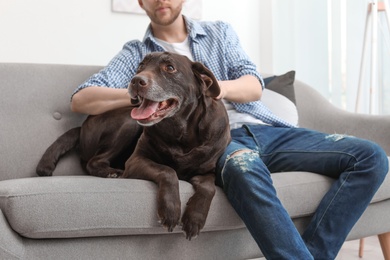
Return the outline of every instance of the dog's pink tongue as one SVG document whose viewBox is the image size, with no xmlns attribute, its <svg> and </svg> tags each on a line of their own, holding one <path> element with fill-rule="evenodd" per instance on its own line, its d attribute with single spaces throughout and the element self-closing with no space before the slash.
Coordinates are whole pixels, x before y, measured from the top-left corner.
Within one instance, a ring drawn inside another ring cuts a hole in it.
<svg viewBox="0 0 390 260">
<path fill-rule="evenodd" d="M 131 112 L 131 117 L 136 120 L 140 120 L 149 118 L 153 113 L 155 113 L 158 107 L 159 103 L 144 99 L 142 103 L 139 107 L 134 108 Z"/>
</svg>

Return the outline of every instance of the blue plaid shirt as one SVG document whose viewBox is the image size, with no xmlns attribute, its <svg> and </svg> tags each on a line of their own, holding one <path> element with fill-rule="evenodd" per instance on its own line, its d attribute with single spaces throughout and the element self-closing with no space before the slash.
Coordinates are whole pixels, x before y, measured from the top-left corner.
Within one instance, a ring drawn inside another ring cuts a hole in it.
<svg viewBox="0 0 390 260">
<path fill-rule="evenodd" d="M 185 17 L 186 24 L 189 35 L 189 42 L 194 60 L 202 63 L 212 71 L 218 80 L 233 80 L 245 75 L 254 75 L 264 87 L 263 80 L 256 67 L 241 47 L 238 37 L 230 25 L 223 22 L 198 22 Z M 145 34 L 143 41 L 135 40 L 126 43 L 121 51 L 110 61 L 108 65 L 99 72 L 90 77 L 87 81 L 78 87 L 73 94 L 86 87 L 91 86 L 103 86 L 115 88 L 127 88 L 131 78 L 135 75 L 138 65 L 149 52 L 161 52 L 165 50 L 158 44 L 153 35 L 150 25 Z M 277 117 L 260 101 L 245 103 L 231 103 L 238 112 L 247 113 L 261 120 L 265 123 L 275 126 L 292 127 L 292 125 Z"/>
</svg>

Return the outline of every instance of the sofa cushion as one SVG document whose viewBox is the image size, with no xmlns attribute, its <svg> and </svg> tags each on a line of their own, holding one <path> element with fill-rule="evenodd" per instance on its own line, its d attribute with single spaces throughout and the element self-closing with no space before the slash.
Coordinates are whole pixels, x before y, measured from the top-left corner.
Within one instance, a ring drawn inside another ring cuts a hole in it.
<svg viewBox="0 0 390 260">
<path fill-rule="evenodd" d="M 268 89 L 264 89 L 263 92 L 262 97 L 262 101 L 275 115 L 289 123 L 294 126 L 298 126 L 298 120 L 299 120 L 297 108 L 294 103 L 284 96 L 274 91 Z"/>
<path fill-rule="evenodd" d="M 69 104 L 71 94 L 75 87 L 80 84 L 88 77 L 100 69 L 100 67 L 92 66 L 59 65 L 49 64 L 30 64 L 16 63 L 0 64 L 0 74 L 1 102 L 0 117 L 1 121 L 0 128 L 0 180 L 31 177 L 36 176 L 35 168 L 45 150 L 57 138 L 66 131 L 81 124 L 86 119 L 84 115 L 71 112 Z M 84 174 L 79 162 L 79 158 L 74 153 L 62 159 L 56 169 L 55 175 Z"/>
<path fill-rule="evenodd" d="M 292 125 L 297 126 L 298 124 L 298 113 L 296 105 L 294 85 L 295 77 L 295 71 L 290 71 L 282 75 L 276 76 L 272 76 L 264 78 L 265 87 L 263 91 L 262 98 L 262 102 L 276 115 L 280 118 L 286 121 Z"/>
<path fill-rule="evenodd" d="M 276 76 L 268 77 L 264 79 L 266 89 L 272 90 L 284 96 L 289 99 L 289 100 L 295 104 L 296 104 L 295 91 L 294 87 L 295 75 L 295 71 L 290 71 L 286 73 L 285 74 Z"/>
<path fill-rule="evenodd" d="M 0 207 L 14 230 L 22 236 L 32 238 L 55 238 L 78 237 L 105 236 L 168 233 L 158 224 L 156 200 L 156 184 L 147 181 L 130 179 L 108 179 L 89 176 L 56 176 L 54 177 L 42 177 L 8 180 L 0 182 Z M 212 202 L 212 210 L 207 219 L 205 230 L 209 231 L 241 228 L 245 226 L 230 205 L 222 191 L 219 188 Z M 192 184 L 181 181 L 180 186 L 182 209 L 193 192 Z M 174 232 L 181 232 L 181 227 L 176 227 Z"/>
</svg>

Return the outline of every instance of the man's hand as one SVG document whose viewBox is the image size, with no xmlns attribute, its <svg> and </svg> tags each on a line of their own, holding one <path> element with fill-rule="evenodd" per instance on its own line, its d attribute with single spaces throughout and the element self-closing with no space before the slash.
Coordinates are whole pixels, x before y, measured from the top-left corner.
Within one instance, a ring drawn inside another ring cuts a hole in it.
<svg viewBox="0 0 390 260">
<path fill-rule="evenodd" d="M 220 94 L 216 97 L 214 98 L 217 100 L 219 100 L 225 98 L 226 94 L 226 90 L 224 86 L 224 81 L 218 81 L 218 82 L 220 89 Z"/>
</svg>

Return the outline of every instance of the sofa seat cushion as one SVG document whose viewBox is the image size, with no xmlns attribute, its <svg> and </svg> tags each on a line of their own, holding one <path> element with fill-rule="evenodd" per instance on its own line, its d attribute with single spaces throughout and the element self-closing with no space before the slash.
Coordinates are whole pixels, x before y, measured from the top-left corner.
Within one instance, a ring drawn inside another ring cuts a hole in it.
<svg viewBox="0 0 390 260">
<path fill-rule="evenodd" d="M 156 210 L 156 184 L 147 181 L 124 179 L 106 179 L 89 176 L 59 176 L 55 177 L 42 177 L 8 180 L 0 182 L 0 207 L 12 229 L 22 236 L 32 238 L 57 238 L 103 236 L 130 235 L 167 234 L 166 230 L 159 225 Z M 280 199 L 293 219 L 310 216 L 314 213 L 321 199 L 332 184 L 332 179 L 316 174 L 305 172 L 284 172 L 271 174 L 273 181 Z M 222 190 L 218 188 L 211 205 L 210 211 L 203 232 L 222 230 L 230 230 L 244 227 L 243 223 L 227 200 Z M 390 199 L 390 177 L 388 177 L 373 199 L 372 203 Z M 181 181 L 180 186 L 181 201 L 183 210 L 187 201 L 193 193 L 193 188 L 189 183 Z M 180 233 L 182 229 L 177 226 L 173 232 Z"/>
<path fill-rule="evenodd" d="M 142 180 L 124 179 L 107 179 L 89 176 L 56 176 L 54 177 L 40 177 L 8 180 L 0 182 L 0 206 L 11 227 L 22 236 L 30 238 L 55 238 L 78 237 L 154 234 L 168 233 L 159 225 L 157 216 L 156 195 L 157 187 L 154 183 Z M 209 231 L 241 228 L 245 226 L 227 200 L 222 190 L 219 189 L 212 203 L 212 212 L 207 219 L 205 230 Z M 181 181 L 180 187 L 182 210 L 193 192 L 191 184 Z M 174 232 L 182 232 L 180 227 L 176 227 Z"/>
</svg>

